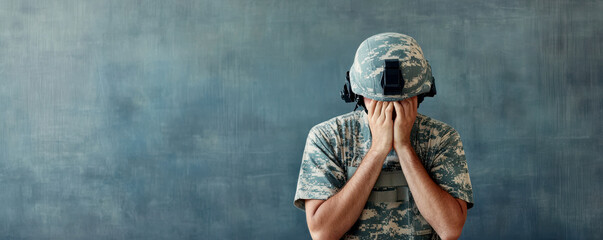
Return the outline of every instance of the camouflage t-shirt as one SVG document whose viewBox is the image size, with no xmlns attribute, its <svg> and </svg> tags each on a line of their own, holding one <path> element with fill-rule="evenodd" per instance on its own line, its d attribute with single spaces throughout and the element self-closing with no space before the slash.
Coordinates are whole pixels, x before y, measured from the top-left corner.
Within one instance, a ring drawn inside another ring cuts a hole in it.
<svg viewBox="0 0 603 240">
<path fill-rule="evenodd" d="M 315 126 L 310 130 L 305 147 L 294 201 L 294 205 L 305 211 L 304 199 L 318 199 L 325 200 L 333 196 L 344 187 L 348 179 L 348 170 L 358 167 L 371 146 L 371 135 L 369 127 L 367 114 L 363 111 L 354 111 L 326 121 Z M 468 208 L 473 207 L 473 194 L 464 152 L 459 134 L 449 125 L 418 113 L 411 134 L 411 143 L 417 155 L 432 179 L 443 189 L 456 198 L 462 199 L 468 203 Z M 342 239 L 439 239 L 436 233 L 428 223 L 421 215 L 410 192 L 409 201 L 383 202 L 367 202 L 360 217 Z M 384 162 L 382 172 L 401 171 L 401 167 L 395 151 L 391 151 Z"/>
</svg>

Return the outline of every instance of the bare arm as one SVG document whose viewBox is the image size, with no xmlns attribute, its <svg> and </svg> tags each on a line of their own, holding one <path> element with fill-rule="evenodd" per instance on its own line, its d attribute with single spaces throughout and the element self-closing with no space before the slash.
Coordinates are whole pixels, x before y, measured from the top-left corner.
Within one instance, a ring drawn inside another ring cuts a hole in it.
<svg viewBox="0 0 603 240">
<path fill-rule="evenodd" d="M 402 118 L 398 117 L 394 124 L 394 148 L 399 158 L 401 166 L 416 204 L 421 214 L 425 219 L 434 229 L 442 239 L 457 239 L 461 234 L 467 215 L 467 202 L 453 197 L 433 181 L 421 163 L 410 143 L 410 131 L 415 120 L 416 116 L 416 97 L 395 104 L 397 116 L 403 116 Z"/>
<path fill-rule="evenodd" d="M 456 239 L 460 237 L 463 226 L 467 216 L 467 206 L 465 201 L 452 197 L 449 193 L 445 191 L 431 179 L 427 172 L 413 150 L 411 146 L 401 146 L 395 149 L 400 159 L 401 166 L 416 204 L 421 214 L 430 224 L 442 239 Z"/>
<path fill-rule="evenodd" d="M 369 104 L 368 118 L 371 130 L 372 140 L 371 148 L 361 162 L 361 163 L 353 176 L 339 192 L 332 197 L 326 200 L 305 200 L 307 222 L 311 235 L 313 239 L 339 239 L 350 229 L 360 216 L 374 185 L 380 174 L 385 158 L 392 148 L 393 140 L 393 128 L 392 113 L 394 108 L 393 103 L 383 103 L 374 101 Z"/>
<path fill-rule="evenodd" d="M 313 239 L 339 239 L 350 229 L 360 216 L 375 183 L 380 173 L 386 154 L 369 151 L 353 176 L 339 192 L 327 200 L 321 200 L 309 199 L 305 200 L 307 222 L 311 235 Z"/>
</svg>

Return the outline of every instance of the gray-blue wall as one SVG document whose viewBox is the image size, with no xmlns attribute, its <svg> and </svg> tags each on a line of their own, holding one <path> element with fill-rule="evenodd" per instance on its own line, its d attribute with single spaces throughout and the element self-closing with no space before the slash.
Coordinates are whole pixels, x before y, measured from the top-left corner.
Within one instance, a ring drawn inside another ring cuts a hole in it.
<svg viewBox="0 0 603 240">
<path fill-rule="evenodd" d="M 463 235 L 463 239 L 601 239 L 603 235 L 603 132 L 602 128 L 603 90 L 603 1 L 494 1 L 471 0 L 449 1 L 239 1 L 94 1 L 0 0 L 0 239 L 309 239 L 304 213 L 292 205 L 305 138 L 311 126 L 354 108 L 340 100 L 338 94 L 359 42 L 372 34 L 388 31 L 402 32 L 415 37 L 432 65 L 438 84 L 438 96 L 422 104 L 420 112 L 453 125 L 460 133 L 465 145 L 476 204 L 469 212 Z"/>
</svg>

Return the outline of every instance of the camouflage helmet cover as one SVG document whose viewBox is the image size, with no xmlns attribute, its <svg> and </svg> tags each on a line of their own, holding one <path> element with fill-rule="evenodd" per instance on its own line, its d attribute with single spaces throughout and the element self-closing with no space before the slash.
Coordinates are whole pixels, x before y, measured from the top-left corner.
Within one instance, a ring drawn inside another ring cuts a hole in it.
<svg viewBox="0 0 603 240">
<path fill-rule="evenodd" d="M 425 93 L 429 92 L 433 83 L 431 69 L 428 61 L 424 58 L 422 50 L 415 39 L 407 35 L 392 32 L 378 34 L 370 37 L 361 43 L 356 53 L 353 64 L 350 70 L 350 79 L 352 91 L 357 94 L 372 99 L 380 101 L 399 101 Z M 400 61 L 404 83 L 404 88 L 401 95 L 385 95 L 381 82 L 381 78 L 384 71 L 384 63 L 386 59 L 396 59 Z"/>
</svg>

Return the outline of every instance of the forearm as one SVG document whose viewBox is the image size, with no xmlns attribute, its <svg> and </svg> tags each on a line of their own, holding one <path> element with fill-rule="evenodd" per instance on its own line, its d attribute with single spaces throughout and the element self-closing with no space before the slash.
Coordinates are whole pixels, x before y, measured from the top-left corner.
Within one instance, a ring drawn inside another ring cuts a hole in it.
<svg viewBox="0 0 603 240">
<path fill-rule="evenodd" d="M 421 214 L 426 220 L 442 238 L 458 238 L 462 230 L 466 216 L 458 201 L 433 181 L 410 145 L 396 147 L 396 152 L 399 158 L 402 169 L 407 181 L 415 202 Z"/>
<path fill-rule="evenodd" d="M 369 151 L 362 161 L 360 165 L 353 176 L 339 192 L 321 204 L 313 215 L 310 230 L 320 232 L 321 239 L 339 239 L 350 229 L 360 216 L 375 183 L 380 174 L 383 162 L 388 153 L 373 151 Z"/>
</svg>

